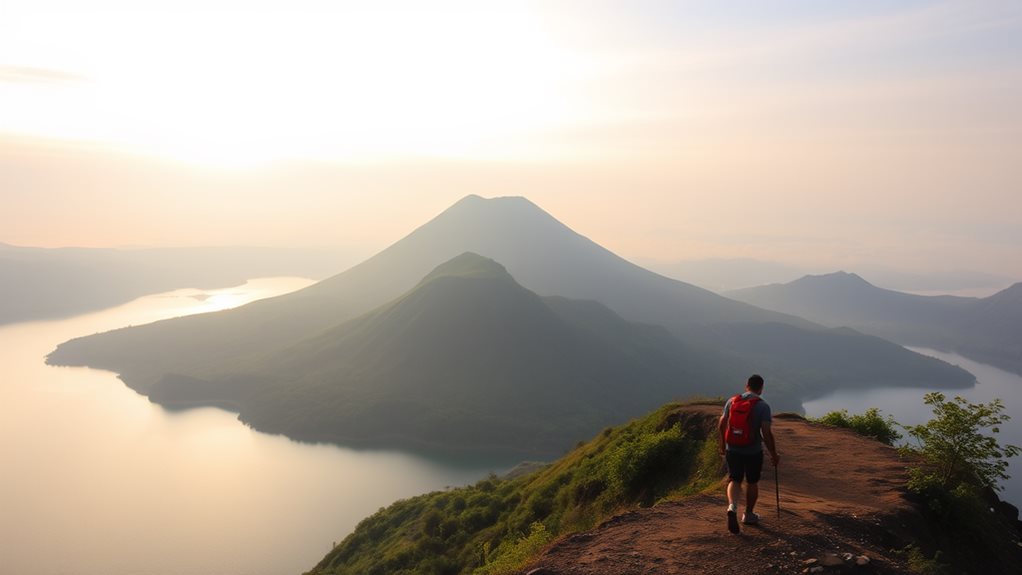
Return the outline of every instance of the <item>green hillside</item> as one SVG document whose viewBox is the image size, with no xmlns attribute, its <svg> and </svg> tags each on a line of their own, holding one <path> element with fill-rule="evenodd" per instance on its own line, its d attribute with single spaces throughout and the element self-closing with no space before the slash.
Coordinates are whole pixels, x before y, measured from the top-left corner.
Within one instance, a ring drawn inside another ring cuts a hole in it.
<svg viewBox="0 0 1022 575">
<path fill-rule="evenodd" d="M 714 416 L 685 409 L 674 403 L 619 428 L 608 428 L 556 462 L 532 474 L 514 479 L 487 478 L 472 486 L 424 495 L 395 503 L 361 522 L 354 532 L 336 546 L 308 575 L 495 574 L 510 573 L 556 535 L 590 528 L 618 512 L 637 505 L 649 505 L 664 497 L 698 492 L 716 484 L 720 478 Z"/>
</svg>

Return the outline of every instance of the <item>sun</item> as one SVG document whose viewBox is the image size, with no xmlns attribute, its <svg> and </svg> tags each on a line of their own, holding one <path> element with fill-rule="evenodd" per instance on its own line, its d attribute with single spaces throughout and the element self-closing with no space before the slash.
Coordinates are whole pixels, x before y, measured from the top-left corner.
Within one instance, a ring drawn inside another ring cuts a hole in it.
<svg viewBox="0 0 1022 575">
<path fill-rule="evenodd" d="M 31 34 L 37 26 L 31 13 L 24 14 L 3 44 L 17 44 L 26 61 L 38 67 L 65 70 L 81 81 L 16 85 L 4 93 L 0 129 L 53 136 L 101 140 L 133 151 L 195 162 L 230 166 L 298 158 L 350 160 L 400 156 L 463 156 L 513 153 L 522 142 L 573 120 L 583 109 L 572 79 L 583 68 L 576 55 L 556 43 L 544 20 L 526 4 L 454 3 L 386 3 L 357 7 L 346 3 L 300 2 L 288 10 L 221 2 L 200 6 L 185 3 L 154 11 L 117 4 L 112 12 L 76 12 L 72 3 L 61 19 L 46 13 L 46 29 L 67 39 L 58 46 L 39 42 Z"/>
</svg>

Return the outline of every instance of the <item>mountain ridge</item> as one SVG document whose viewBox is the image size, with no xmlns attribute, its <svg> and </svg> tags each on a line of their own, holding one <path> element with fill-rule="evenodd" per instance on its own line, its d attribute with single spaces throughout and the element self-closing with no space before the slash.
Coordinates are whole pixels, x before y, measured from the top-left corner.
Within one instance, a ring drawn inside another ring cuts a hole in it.
<svg viewBox="0 0 1022 575">
<path fill-rule="evenodd" d="M 195 315 L 132 328 L 129 336 L 109 335 L 63 344 L 53 356 L 53 361 L 69 360 L 119 372 L 127 385 L 143 393 L 168 374 L 190 377 L 219 370 L 300 341 L 378 307 L 416 286 L 433 268 L 467 251 L 496 260 L 523 286 L 539 295 L 598 301 L 628 321 L 661 325 L 693 352 L 717 359 L 730 372 L 768 372 L 778 399 L 787 409 L 797 409 L 809 386 L 860 385 L 867 382 L 919 385 L 967 385 L 972 379 L 964 372 L 905 350 L 833 330 L 794 316 L 760 309 L 654 273 L 629 262 L 578 234 L 526 199 L 518 197 L 487 199 L 469 195 L 370 259 L 300 291 L 212 314 Z M 784 338 L 813 343 L 814 348 L 826 348 L 830 364 L 820 363 L 819 354 L 806 352 L 799 343 L 778 349 L 776 342 Z M 921 377 L 913 373 L 921 362 L 944 366 Z M 858 344 L 856 354 L 848 354 L 850 342 Z M 856 381 L 846 374 L 860 373 Z"/>
<path fill-rule="evenodd" d="M 929 347 L 945 351 L 955 351 L 977 360 L 1022 374 L 1022 281 L 985 298 L 943 295 L 926 297 L 877 287 L 856 275 L 838 272 L 816 276 L 807 276 L 786 284 L 774 284 L 729 292 L 729 296 L 761 306 L 804 316 L 829 326 L 846 326 L 907 345 Z"/>
<path fill-rule="evenodd" d="M 437 267 L 411 290 L 387 304 L 293 344 L 207 371 L 162 376 L 145 391 L 153 401 L 167 406 L 216 405 L 237 410 L 242 421 L 259 430 L 309 441 L 450 451 L 494 451 L 549 455 L 613 422 L 679 396 L 709 392 L 706 380 L 730 379 L 738 374 L 721 375 L 716 361 L 691 352 L 665 329 L 626 321 L 600 303 L 541 297 L 519 285 L 498 262 L 467 252 Z M 66 349 L 56 351 L 51 361 L 64 363 Z"/>
</svg>

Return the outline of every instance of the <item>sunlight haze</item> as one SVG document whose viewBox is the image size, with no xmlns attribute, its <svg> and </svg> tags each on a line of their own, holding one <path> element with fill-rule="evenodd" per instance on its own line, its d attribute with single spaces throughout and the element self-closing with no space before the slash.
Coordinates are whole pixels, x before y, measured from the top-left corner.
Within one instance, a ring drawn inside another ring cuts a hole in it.
<svg viewBox="0 0 1022 575">
<path fill-rule="evenodd" d="M 1022 0 L 0 0 L 0 462 L 0 575 L 266 575 L 620 573 L 1000 573 L 1022 563 L 1022 446 L 1022 345 Z"/>
<path fill-rule="evenodd" d="M 218 245 L 345 246 L 372 254 L 467 194 L 526 196 L 582 233 L 625 256 L 659 259 L 748 258 L 833 269 L 853 269 L 871 263 L 919 271 L 964 269 L 1022 278 L 1019 184 L 1022 180 L 1022 6 L 1013 1 L 785 2 L 496 2 L 253 2 L 7 1 L 0 9 L 0 242 L 35 246 Z"/>
</svg>

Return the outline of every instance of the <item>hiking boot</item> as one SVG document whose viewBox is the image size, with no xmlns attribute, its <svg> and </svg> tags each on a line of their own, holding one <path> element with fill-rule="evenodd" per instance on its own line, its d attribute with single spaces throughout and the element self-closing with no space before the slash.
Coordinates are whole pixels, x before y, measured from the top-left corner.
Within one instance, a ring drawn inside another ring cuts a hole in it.
<svg viewBox="0 0 1022 575">
<path fill-rule="evenodd" d="M 740 531 L 736 510 L 728 508 L 727 515 L 728 530 L 734 534 L 738 534 Z"/>
<path fill-rule="evenodd" d="M 759 523 L 759 514 L 752 512 L 744 512 L 742 519 L 742 523 L 748 525 L 755 525 Z"/>
</svg>

